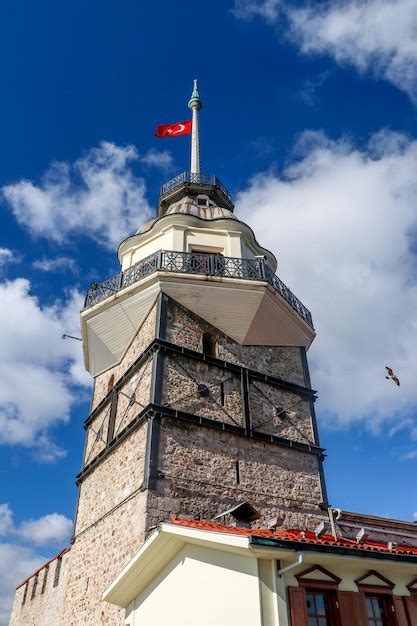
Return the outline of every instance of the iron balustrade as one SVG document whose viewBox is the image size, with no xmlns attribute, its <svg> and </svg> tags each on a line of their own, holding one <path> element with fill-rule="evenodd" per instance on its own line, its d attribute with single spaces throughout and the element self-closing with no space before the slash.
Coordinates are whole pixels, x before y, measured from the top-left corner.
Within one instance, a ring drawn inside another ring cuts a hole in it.
<svg viewBox="0 0 417 626">
<path fill-rule="evenodd" d="M 191 183 L 205 185 L 210 185 L 219 188 L 232 204 L 232 197 L 229 191 L 224 186 L 218 177 L 212 175 L 188 172 L 183 172 L 166 183 L 161 188 L 160 193 L 160 197 L 162 197 L 187 183 Z"/>
<path fill-rule="evenodd" d="M 88 308 L 106 299 L 111 295 L 125 288 L 158 271 L 212 276 L 239 279 L 264 281 L 270 284 L 273 288 L 311 328 L 314 328 L 311 313 L 281 280 L 273 272 L 263 258 L 249 259 L 234 257 L 226 257 L 220 254 L 209 254 L 194 252 L 181 252 L 165 250 L 160 250 L 143 259 L 124 271 L 99 284 L 92 284 L 86 296 L 84 308 Z"/>
</svg>

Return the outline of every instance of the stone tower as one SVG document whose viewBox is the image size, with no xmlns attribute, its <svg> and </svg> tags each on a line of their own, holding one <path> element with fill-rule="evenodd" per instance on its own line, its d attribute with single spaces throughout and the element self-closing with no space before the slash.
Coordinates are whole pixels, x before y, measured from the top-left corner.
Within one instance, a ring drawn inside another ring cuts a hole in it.
<svg viewBox="0 0 417 626">
<path fill-rule="evenodd" d="M 199 173 L 198 137 L 193 136 L 193 169 L 178 176 L 161 187 L 157 216 L 120 244 L 118 254 L 122 272 L 102 283 L 91 285 L 81 316 L 85 365 L 95 379 L 90 413 L 85 422 L 85 442 L 82 469 L 77 478 L 78 498 L 71 548 L 61 554 L 44 586 L 42 570 L 35 575 L 44 591 L 32 594 L 32 578 L 18 589 L 11 624 L 57 624 L 74 625 L 123 624 L 123 614 L 101 600 L 101 594 L 142 543 L 150 529 L 174 513 L 208 519 L 218 517 L 244 501 L 250 502 L 253 523 L 265 525 L 272 518 L 282 518 L 286 527 L 314 527 L 327 503 L 322 467 L 323 451 L 319 444 L 314 413 L 315 392 L 311 388 L 305 352 L 315 337 L 310 313 L 276 275 L 276 258 L 258 243 L 252 230 L 235 216 L 232 197 L 216 176 Z M 190 102 L 196 132 L 201 105 L 196 87 Z"/>
</svg>

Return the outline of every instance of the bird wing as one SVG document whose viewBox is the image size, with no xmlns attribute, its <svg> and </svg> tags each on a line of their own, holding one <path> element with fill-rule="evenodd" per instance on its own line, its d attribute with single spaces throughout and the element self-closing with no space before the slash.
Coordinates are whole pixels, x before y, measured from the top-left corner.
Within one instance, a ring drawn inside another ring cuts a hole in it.
<svg viewBox="0 0 417 626">
<path fill-rule="evenodd" d="M 387 366 L 386 365 L 386 369 L 389 375 L 392 376 L 393 374 L 393 370 Z"/>
<path fill-rule="evenodd" d="M 399 379 L 395 376 L 393 376 L 392 380 L 393 378 L 393 381 L 398 385 L 396 386 L 400 386 L 400 383 Z"/>
</svg>

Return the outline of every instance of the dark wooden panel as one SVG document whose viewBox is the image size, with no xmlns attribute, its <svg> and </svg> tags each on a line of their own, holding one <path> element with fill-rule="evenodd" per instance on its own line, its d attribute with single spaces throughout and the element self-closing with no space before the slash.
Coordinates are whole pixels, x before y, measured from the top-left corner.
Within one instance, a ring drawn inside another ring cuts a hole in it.
<svg viewBox="0 0 417 626">
<path fill-rule="evenodd" d="M 395 596 L 394 594 L 393 598 L 394 608 L 398 626 L 410 626 L 409 621 L 407 617 L 405 605 L 405 598 L 401 596 Z"/>
<path fill-rule="evenodd" d="M 288 592 L 289 602 L 291 621 L 291 626 L 308 626 L 306 600 L 306 596 L 304 588 L 298 587 L 288 587 Z"/>
<path fill-rule="evenodd" d="M 405 599 L 406 609 L 409 621 L 410 626 L 417 626 L 417 597 L 415 596 L 411 596 L 409 597 L 405 597 Z"/>
<path fill-rule="evenodd" d="M 365 608 L 363 605 L 364 600 L 361 594 L 357 592 L 343 591 L 338 591 L 338 597 L 340 613 L 340 620 L 341 626 L 368 626 L 368 621 L 365 612 Z"/>
</svg>

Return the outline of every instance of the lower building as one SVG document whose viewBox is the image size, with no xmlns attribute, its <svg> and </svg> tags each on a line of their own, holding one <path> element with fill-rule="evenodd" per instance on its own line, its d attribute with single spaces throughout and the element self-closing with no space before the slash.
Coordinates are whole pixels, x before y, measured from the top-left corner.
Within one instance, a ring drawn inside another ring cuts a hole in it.
<svg viewBox="0 0 417 626">
<path fill-rule="evenodd" d="M 355 525 L 349 522 L 350 514 L 341 515 L 337 523 L 338 537 L 318 531 L 243 528 L 206 521 L 174 518 L 158 527 L 104 593 L 104 599 L 126 610 L 125 624 L 129 626 L 196 626 L 213 626 L 223 624 L 230 626 L 414 626 L 417 622 L 417 536 L 412 532 L 414 546 L 383 540 L 369 539 L 359 528 L 360 539 L 350 539 L 340 534 L 346 522 L 351 530 Z M 407 532 L 402 523 L 367 517 L 368 525 L 378 523 L 381 536 Z"/>
</svg>

